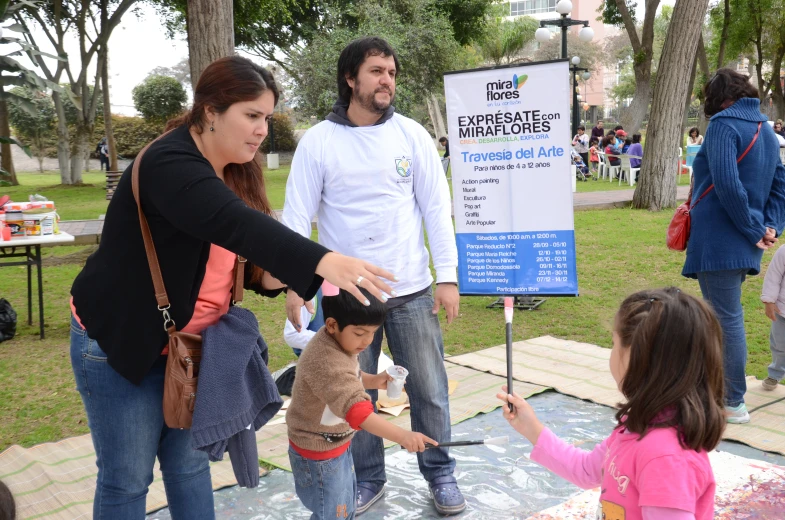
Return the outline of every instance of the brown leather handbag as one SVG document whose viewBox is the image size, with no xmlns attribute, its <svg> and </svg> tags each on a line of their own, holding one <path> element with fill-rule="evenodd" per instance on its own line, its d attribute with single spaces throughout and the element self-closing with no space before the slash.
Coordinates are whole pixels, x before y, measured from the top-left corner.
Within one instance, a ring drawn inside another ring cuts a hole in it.
<svg viewBox="0 0 785 520">
<path fill-rule="evenodd" d="M 191 427 L 198 382 L 199 366 L 201 358 L 202 335 L 177 331 L 176 325 L 169 312 L 170 304 L 165 288 L 157 256 L 147 220 L 141 208 L 139 192 L 139 169 L 142 157 L 152 142 L 139 153 L 134 161 L 132 172 L 132 189 L 138 207 L 139 219 L 147 257 L 154 285 L 158 310 L 162 313 L 165 329 L 169 335 L 168 352 L 164 383 L 163 412 L 166 425 L 171 428 L 187 429 Z M 232 296 L 233 303 L 238 304 L 242 301 L 243 292 L 244 265 L 246 260 L 238 255 L 235 263 Z"/>
<path fill-rule="evenodd" d="M 692 187 L 685 203 L 678 206 L 672 219 L 668 227 L 666 237 L 666 244 L 669 249 L 677 251 L 685 251 L 686 249 L 690 234 L 691 222 L 690 211 L 715 187 L 712 183 L 693 204 L 691 204 L 692 192 Z M 757 131 L 747 148 L 737 160 L 737 165 L 744 158 L 753 146 L 759 135 L 762 123 L 759 123 Z"/>
</svg>

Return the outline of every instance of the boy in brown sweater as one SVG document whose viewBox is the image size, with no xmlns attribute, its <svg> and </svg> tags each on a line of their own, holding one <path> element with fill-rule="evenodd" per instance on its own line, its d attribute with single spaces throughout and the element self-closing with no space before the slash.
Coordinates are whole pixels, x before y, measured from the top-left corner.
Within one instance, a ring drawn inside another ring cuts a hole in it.
<svg viewBox="0 0 785 520">
<path fill-rule="evenodd" d="M 365 307 L 351 295 L 325 282 L 322 301 L 325 324 L 311 340 L 299 359 L 292 394 L 292 400 L 287 410 L 286 419 L 290 443 L 289 456 L 298 497 L 312 513 L 311 520 L 330 518 L 353 518 L 357 492 L 353 463 L 349 448 L 354 432 L 361 429 L 399 444 L 410 452 L 423 452 L 427 443 L 434 445 L 438 443 L 420 433 L 407 431 L 386 421 L 374 413 L 372 402 L 365 389 L 386 389 L 390 377 L 385 373 L 375 375 L 363 373 L 359 370 L 358 354 L 370 345 L 386 314 L 386 306 L 361 288 L 371 304 Z"/>
</svg>

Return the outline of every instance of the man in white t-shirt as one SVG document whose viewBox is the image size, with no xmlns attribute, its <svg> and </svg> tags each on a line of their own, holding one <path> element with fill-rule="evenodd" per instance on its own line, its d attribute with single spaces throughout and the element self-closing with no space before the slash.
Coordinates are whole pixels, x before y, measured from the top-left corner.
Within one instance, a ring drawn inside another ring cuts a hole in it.
<svg viewBox="0 0 785 520">
<path fill-rule="evenodd" d="M 384 39 L 372 37 L 352 41 L 342 52 L 338 62 L 338 82 L 339 98 L 326 120 L 309 129 L 298 144 L 287 183 L 283 222 L 304 236 L 310 236 L 313 215 L 318 215 L 319 242 L 332 250 L 370 261 L 391 271 L 398 277 L 389 300 L 387 318 L 371 345 L 360 356 L 361 371 L 375 374 L 384 333 L 394 361 L 410 371 L 405 386 L 410 402 L 413 429 L 443 443 L 451 438 L 447 377 L 443 362 L 443 343 L 438 316 L 439 307 L 445 307 L 448 324 L 458 314 L 457 257 L 449 190 L 433 140 L 423 126 L 393 110 L 396 76 L 400 68 L 396 53 Z M 356 515 L 363 513 L 383 495 L 386 480 L 382 439 L 360 430 L 351 442 L 358 487 Z M 465 510 L 465 501 L 453 476 L 455 463 L 446 448 L 433 448 L 417 455 L 420 471 L 428 481 L 436 509 L 443 514 L 454 514 Z M 287 316 L 297 328 L 303 300 L 291 290 L 287 296 Z M 432 256 L 437 288 L 432 292 L 433 279 L 429 265 Z M 425 247 L 423 220 L 431 252 Z M 375 404 L 377 391 L 369 390 Z"/>
</svg>

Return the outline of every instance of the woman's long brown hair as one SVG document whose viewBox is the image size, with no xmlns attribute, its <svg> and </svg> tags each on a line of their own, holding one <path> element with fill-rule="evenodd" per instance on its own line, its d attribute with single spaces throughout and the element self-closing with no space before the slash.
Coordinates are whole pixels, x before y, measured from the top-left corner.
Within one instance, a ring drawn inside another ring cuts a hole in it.
<svg viewBox="0 0 785 520">
<path fill-rule="evenodd" d="M 204 131 L 206 123 L 205 108 L 210 107 L 217 113 L 224 113 L 233 103 L 255 100 L 264 92 L 272 91 L 276 105 L 279 98 L 279 90 L 271 73 L 266 69 L 245 58 L 238 56 L 230 56 L 213 61 L 202 73 L 194 91 L 194 100 L 192 109 L 167 123 L 166 130 L 185 125 L 200 134 Z M 253 160 L 243 164 L 229 163 L 224 170 L 225 182 L 249 207 L 273 216 L 273 212 L 267 197 L 262 167 L 262 156 L 258 151 Z M 263 270 L 248 263 L 246 269 L 250 268 L 250 279 L 252 283 L 261 283 Z"/>
<path fill-rule="evenodd" d="M 716 316 L 706 303 L 671 287 L 663 289 L 637 292 L 625 299 L 616 315 L 615 328 L 624 348 L 629 349 L 629 366 L 621 385 L 621 390 L 627 401 L 621 405 L 615 418 L 628 430 L 643 436 L 654 427 L 677 427 L 682 446 L 698 451 L 714 449 L 720 441 L 726 422 L 723 403 L 724 382 L 723 369 L 722 332 Z"/>
</svg>

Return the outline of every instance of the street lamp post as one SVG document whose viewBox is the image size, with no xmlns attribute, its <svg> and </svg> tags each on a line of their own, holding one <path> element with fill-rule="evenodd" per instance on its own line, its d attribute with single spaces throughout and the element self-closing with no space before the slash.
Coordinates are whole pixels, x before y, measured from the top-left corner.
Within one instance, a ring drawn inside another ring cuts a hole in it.
<svg viewBox="0 0 785 520">
<path fill-rule="evenodd" d="M 581 25 L 583 26 L 578 35 L 579 39 L 586 44 L 594 38 L 594 31 L 589 25 L 589 21 L 578 20 L 574 20 L 568 17 L 573 7 L 571 0 L 560 0 L 555 7 L 557 13 L 561 14 L 561 18 L 557 19 L 540 21 L 540 27 L 535 33 L 535 38 L 539 43 L 544 43 L 550 40 L 552 34 L 548 26 L 560 27 L 562 40 L 561 51 L 562 60 L 568 58 L 567 45 L 567 31 L 569 27 Z M 577 71 L 584 71 L 583 79 L 588 79 L 590 75 L 587 69 L 576 67 L 580 62 L 580 57 L 573 57 L 573 110 L 572 125 L 573 137 L 577 132 L 578 123 L 577 94 L 577 80 L 575 77 Z"/>
<path fill-rule="evenodd" d="M 580 120 L 579 109 L 579 101 L 582 99 L 578 92 L 578 81 L 580 76 L 585 81 L 589 79 L 591 75 L 589 70 L 578 66 L 580 63 L 580 57 L 574 56 L 571 61 L 573 65 L 570 67 L 572 82 L 573 99 L 572 102 L 572 136 L 576 135 Z M 584 72 L 581 76 L 577 75 L 580 71 Z"/>
</svg>

